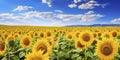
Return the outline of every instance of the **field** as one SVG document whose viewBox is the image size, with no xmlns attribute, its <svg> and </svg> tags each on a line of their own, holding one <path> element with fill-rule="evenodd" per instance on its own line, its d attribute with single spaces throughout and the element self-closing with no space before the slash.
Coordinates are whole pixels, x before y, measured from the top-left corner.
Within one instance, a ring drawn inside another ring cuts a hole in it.
<svg viewBox="0 0 120 60">
<path fill-rule="evenodd" d="M 119 60 L 120 58 L 120 27 L 115 26 L 111 26 L 107 27 L 108 26 L 102 27 L 101 26 L 95 27 L 49 27 L 31 26 L 0 26 L 0 60 Z"/>
</svg>

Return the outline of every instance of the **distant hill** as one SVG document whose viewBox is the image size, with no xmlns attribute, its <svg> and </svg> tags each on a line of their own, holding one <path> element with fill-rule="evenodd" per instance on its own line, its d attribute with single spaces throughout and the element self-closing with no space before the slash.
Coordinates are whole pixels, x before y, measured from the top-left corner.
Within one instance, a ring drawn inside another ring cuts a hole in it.
<svg viewBox="0 0 120 60">
<path fill-rule="evenodd" d="M 91 25 L 67 25 L 67 27 L 74 26 L 120 26 L 120 24 L 95 24 Z"/>
</svg>

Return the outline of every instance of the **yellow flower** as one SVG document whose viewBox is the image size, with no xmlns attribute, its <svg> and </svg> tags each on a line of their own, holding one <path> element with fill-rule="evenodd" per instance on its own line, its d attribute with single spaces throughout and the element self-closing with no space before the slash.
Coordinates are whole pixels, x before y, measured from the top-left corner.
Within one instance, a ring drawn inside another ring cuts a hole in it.
<svg viewBox="0 0 120 60">
<path fill-rule="evenodd" d="M 116 37 L 118 34 L 116 30 L 112 30 L 114 31 L 111 31 L 112 37 Z"/>
<path fill-rule="evenodd" d="M 5 44 L 5 43 L 2 42 L 2 40 L 0 40 L 0 55 L 4 55 L 4 53 L 5 53 L 7 48 Z"/>
<path fill-rule="evenodd" d="M 118 45 L 115 41 L 110 39 L 111 40 L 106 39 L 106 40 L 99 41 L 97 44 L 96 51 L 97 56 L 102 60 L 110 60 L 114 59 L 115 55 L 116 56 L 118 52 Z"/>
<path fill-rule="evenodd" d="M 26 57 L 25 60 L 49 60 L 49 56 L 45 54 L 43 56 L 43 51 L 37 51 L 39 52 L 34 52 L 30 53 L 25 56 Z"/>
<path fill-rule="evenodd" d="M 41 31 L 39 34 L 40 39 L 41 38 L 44 38 L 45 36 L 44 32 Z"/>
<path fill-rule="evenodd" d="M 52 50 L 52 48 L 48 42 L 46 41 L 48 40 L 38 40 L 33 47 L 32 52 L 37 52 L 41 50 L 43 51 L 43 54 L 51 54 Z"/>
<path fill-rule="evenodd" d="M 69 40 L 73 40 L 74 39 L 73 34 L 72 32 L 67 32 L 66 35 L 66 39 Z"/>
<path fill-rule="evenodd" d="M 50 31 L 46 31 L 46 37 L 51 37 L 52 36 L 52 32 Z"/>
<path fill-rule="evenodd" d="M 75 40 L 75 48 L 79 48 L 83 50 L 84 50 L 86 46 L 82 44 L 79 40 Z"/>
<path fill-rule="evenodd" d="M 80 35 L 79 40 L 83 45 L 87 45 L 88 46 L 92 44 L 94 40 L 94 36 L 93 36 L 92 32 L 88 31 L 83 31 L 85 32 L 81 32 Z"/>
<path fill-rule="evenodd" d="M 102 38 L 107 39 L 113 38 L 111 34 L 109 32 L 105 32 L 102 34 Z"/>
<path fill-rule="evenodd" d="M 7 42 L 15 39 L 14 38 L 12 35 L 11 35 L 9 35 L 5 41 Z"/>
<path fill-rule="evenodd" d="M 28 48 L 32 45 L 32 41 L 30 37 L 28 36 L 24 36 L 20 41 L 20 46 L 21 44 L 22 48 Z"/>
</svg>

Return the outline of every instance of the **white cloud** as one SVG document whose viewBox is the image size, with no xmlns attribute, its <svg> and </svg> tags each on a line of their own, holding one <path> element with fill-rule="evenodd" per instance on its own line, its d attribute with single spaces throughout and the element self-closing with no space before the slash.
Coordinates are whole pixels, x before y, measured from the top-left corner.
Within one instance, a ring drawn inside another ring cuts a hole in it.
<svg viewBox="0 0 120 60">
<path fill-rule="evenodd" d="M 112 23 L 120 23 L 120 18 L 115 19 L 111 20 Z"/>
<path fill-rule="evenodd" d="M 74 3 L 82 2 L 82 0 L 74 0 Z"/>
<path fill-rule="evenodd" d="M 45 25 L 49 24 L 50 25 L 54 25 L 58 23 L 61 24 L 64 22 L 64 23 L 67 22 L 76 22 L 74 21 L 79 22 L 89 22 L 97 20 L 99 18 L 103 17 L 103 15 L 99 14 L 95 14 L 94 11 L 90 11 L 84 14 L 74 14 L 76 15 L 72 14 L 57 14 L 50 12 L 44 12 L 34 11 L 30 11 L 28 12 L 20 13 L 16 15 L 13 13 L 8 13 L 0 14 L 0 24 L 6 24 L 7 23 L 12 24 L 16 23 L 14 24 L 18 24 L 27 25 L 25 24 L 32 25 L 42 25 L 46 24 Z M 45 23 L 46 21 L 48 23 Z"/>
<path fill-rule="evenodd" d="M 12 14 L 6 13 L 2 14 L 0 14 L 0 20 L 19 20 L 23 18 L 19 16 L 15 16 L 11 13 Z"/>
<path fill-rule="evenodd" d="M 44 3 L 48 5 L 50 7 L 52 7 L 51 3 L 53 2 L 50 0 L 42 0 L 42 3 Z"/>
<path fill-rule="evenodd" d="M 77 7 L 77 5 L 75 4 L 69 4 L 68 7 L 73 8 Z"/>
<path fill-rule="evenodd" d="M 28 6 L 16 6 L 18 7 L 12 10 L 14 11 L 18 11 L 27 10 L 32 8 L 34 7 Z"/>
<path fill-rule="evenodd" d="M 63 13 L 63 11 L 61 10 L 54 10 L 54 11 L 59 13 Z"/>
<path fill-rule="evenodd" d="M 57 15 L 57 19 L 58 18 L 64 21 L 75 21 L 86 22 L 90 22 L 102 17 L 104 16 L 100 14 L 94 14 L 94 11 L 89 11 L 87 12 L 88 13 L 75 15 L 71 14 L 61 14 Z"/>
<path fill-rule="evenodd" d="M 87 15 L 92 14 L 95 12 L 93 11 L 89 11 L 86 13 L 84 14 L 89 14 Z"/>
<path fill-rule="evenodd" d="M 102 15 L 98 14 L 91 14 L 89 15 L 83 15 L 80 21 L 81 22 L 90 22 L 102 17 L 104 17 Z"/>
<path fill-rule="evenodd" d="M 103 6 L 102 4 L 97 3 L 97 1 L 91 0 L 89 2 L 81 4 L 77 7 L 80 9 L 92 9 L 96 7 Z"/>
</svg>

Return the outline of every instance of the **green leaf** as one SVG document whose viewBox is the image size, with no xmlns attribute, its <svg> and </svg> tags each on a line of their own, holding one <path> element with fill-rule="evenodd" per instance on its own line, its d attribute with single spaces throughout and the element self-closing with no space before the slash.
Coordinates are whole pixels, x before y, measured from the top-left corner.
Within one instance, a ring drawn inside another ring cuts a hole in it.
<svg viewBox="0 0 120 60">
<path fill-rule="evenodd" d="M 5 57 L 3 57 L 2 60 L 7 60 L 7 58 Z"/>
<path fill-rule="evenodd" d="M 79 57 L 75 60 L 83 60 L 81 59 L 83 58 Z"/>
<path fill-rule="evenodd" d="M 93 57 L 94 54 L 92 52 L 88 51 L 84 54 L 88 57 L 94 58 Z"/>
<path fill-rule="evenodd" d="M 20 59 L 21 58 L 25 56 L 25 53 L 24 52 L 20 52 L 19 55 Z"/>
<path fill-rule="evenodd" d="M 75 58 L 79 57 L 79 54 L 72 54 L 72 57 L 70 57 L 74 60 L 75 60 Z"/>
<path fill-rule="evenodd" d="M 13 56 L 12 59 L 13 60 L 19 60 L 21 59 L 17 56 Z"/>
</svg>

